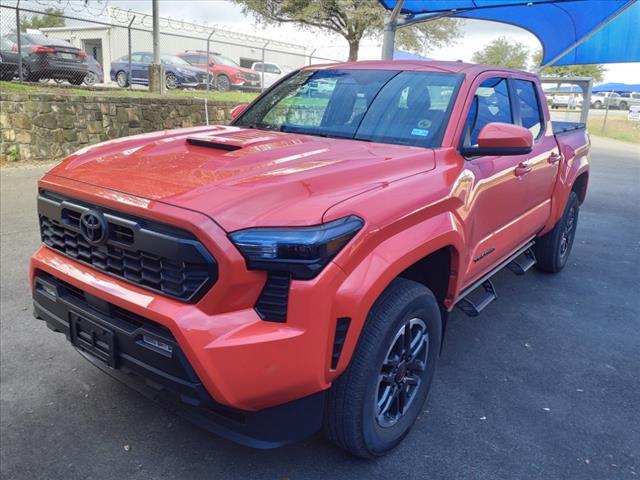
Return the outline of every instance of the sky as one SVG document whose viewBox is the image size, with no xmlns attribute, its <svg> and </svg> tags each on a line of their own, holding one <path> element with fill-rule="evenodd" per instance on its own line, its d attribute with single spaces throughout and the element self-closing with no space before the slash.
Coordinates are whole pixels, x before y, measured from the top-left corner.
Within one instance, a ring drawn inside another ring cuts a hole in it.
<svg viewBox="0 0 640 480">
<path fill-rule="evenodd" d="M 228 0 L 160 0 L 160 15 L 164 17 L 217 27 L 247 34 L 281 40 L 306 46 L 309 51 L 317 48 L 316 55 L 337 60 L 346 59 L 348 51 L 347 43 L 341 36 L 328 34 L 321 30 L 311 31 L 297 28 L 293 25 L 267 26 L 260 24 L 250 15 L 243 14 L 241 7 Z M 430 51 L 425 55 L 431 58 L 441 60 L 457 60 L 470 61 L 473 53 L 499 36 L 504 36 L 523 43 L 533 52 L 540 48 L 540 44 L 534 35 L 522 29 L 504 24 L 473 20 L 466 20 L 463 28 L 464 36 L 454 45 Z M 608 64 L 604 82 L 640 83 L 640 62 L 628 64 Z M 107 5 L 151 14 L 151 0 L 108 0 Z M 380 59 L 381 39 L 367 38 L 361 42 L 359 59 Z M 78 0 L 23 0 L 23 4 L 27 2 L 33 4 L 41 9 L 44 5 L 68 4 Z M 93 9 L 100 10 L 107 0 L 89 0 L 89 4 Z"/>
</svg>

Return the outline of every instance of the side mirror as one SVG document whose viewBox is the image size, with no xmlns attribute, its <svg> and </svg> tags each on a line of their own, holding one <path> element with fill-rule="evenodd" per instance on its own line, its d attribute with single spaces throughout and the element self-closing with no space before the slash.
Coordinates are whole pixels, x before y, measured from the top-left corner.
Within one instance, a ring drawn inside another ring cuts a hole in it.
<svg viewBox="0 0 640 480">
<path fill-rule="evenodd" d="M 463 148 L 462 152 L 464 156 L 501 155 L 524 155 L 530 153 L 533 148 L 533 134 L 527 129 L 520 126 L 504 123 L 493 122 L 486 125 L 482 128 L 478 135 L 477 146 Z"/>
<path fill-rule="evenodd" d="M 230 113 L 231 119 L 234 120 L 238 117 L 245 111 L 248 106 L 248 104 L 240 104 L 233 108 Z"/>
</svg>

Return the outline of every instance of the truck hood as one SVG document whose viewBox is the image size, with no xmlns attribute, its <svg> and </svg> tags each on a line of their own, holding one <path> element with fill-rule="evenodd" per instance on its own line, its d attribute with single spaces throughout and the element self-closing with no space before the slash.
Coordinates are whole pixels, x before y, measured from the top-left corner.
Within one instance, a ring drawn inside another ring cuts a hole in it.
<svg viewBox="0 0 640 480">
<path fill-rule="evenodd" d="M 250 129 L 227 126 L 210 126 L 153 133 L 115 140 L 85 148 L 72 155 L 51 170 L 49 174 L 201 212 L 212 218 L 227 231 L 256 226 L 308 225 L 320 223 L 325 211 L 332 206 L 351 197 L 376 188 L 384 188 L 389 182 L 434 168 L 434 151 L 429 149 Z"/>
</svg>

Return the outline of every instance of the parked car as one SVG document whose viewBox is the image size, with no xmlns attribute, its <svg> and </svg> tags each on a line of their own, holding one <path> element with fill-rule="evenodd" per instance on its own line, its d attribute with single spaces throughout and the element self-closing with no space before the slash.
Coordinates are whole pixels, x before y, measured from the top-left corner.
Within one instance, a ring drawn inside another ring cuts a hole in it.
<svg viewBox="0 0 640 480">
<path fill-rule="evenodd" d="M 98 83 L 104 83 L 104 73 L 103 69 L 101 65 L 93 56 L 89 55 L 87 58 L 88 72 L 84 79 L 84 84 L 88 86 L 92 86 Z"/>
<path fill-rule="evenodd" d="M 640 106 L 640 92 L 628 92 L 620 94 L 619 108 L 625 110 L 629 109 L 632 106 Z"/>
<path fill-rule="evenodd" d="M 577 94 L 573 93 L 559 93 L 552 96 L 551 108 L 555 109 L 560 108 L 575 109 L 582 106 L 583 100 L 582 95 Z"/>
<path fill-rule="evenodd" d="M 257 71 L 261 78 L 264 74 L 264 87 L 267 88 L 286 75 L 294 70 L 293 68 L 288 66 L 274 63 L 260 62 L 256 62 L 252 64 L 251 70 Z"/>
<path fill-rule="evenodd" d="M 22 33 L 20 36 L 24 78 L 28 81 L 38 81 L 42 79 L 57 79 L 66 80 L 75 85 L 81 85 L 89 70 L 86 61 L 87 53 L 64 40 L 46 36 L 42 34 L 30 33 Z M 17 34 L 10 34 L 5 37 L 17 46 Z"/>
<path fill-rule="evenodd" d="M 597 93 L 593 93 L 590 100 L 590 106 L 595 109 L 599 109 L 606 108 L 607 104 L 612 109 L 620 108 L 621 97 L 618 93 L 612 92 L 599 92 Z"/>
<path fill-rule="evenodd" d="M 583 124 L 552 121 L 536 74 L 460 62 L 370 61 L 302 68 L 252 103 L 234 108 L 231 125 L 202 126 L 117 139 L 75 153 L 50 170 L 38 183 L 38 217 L 43 244 L 30 261 L 30 275 L 35 315 L 61 334 L 91 363 L 154 398 L 171 402 L 189 419 L 238 442 L 262 448 L 277 447 L 323 428 L 330 439 L 356 455 L 368 458 L 383 455 L 401 442 L 423 411 L 440 353 L 448 315 L 455 307 L 474 317 L 497 298 L 492 276 L 505 267 L 519 276 L 534 266 L 553 274 L 567 266 L 588 184 L 590 142 Z M 324 79 L 333 89 L 320 103 L 303 93 L 304 85 Z M 58 388 L 76 388 L 72 380 Z"/>
<path fill-rule="evenodd" d="M 205 88 L 207 79 L 206 71 L 199 68 L 195 67 L 176 55 L 161 54 L 160 59 L 165 68 L 166 87 L 170 90 L 178 88 Z M 153 52 L 135 52 L 131 54 L 131 76 L 128 72 L 129 64 L 128 54 L 111 63 L 110 76 L 111 80 L 116 82 L 120 87 L 127 87 L 129 83 L 140 85 L 148 85 L 149 81 L 148 73 L 149 67 L 153 60 Z"/>
<path fill-rule="evenodd" d="M 254 71 L 239 66 L 236 62 L 229 58 L 218 53 L 209 53 L 209 61 L 207 61 L 206 51 L 194 50 L 196 51 L 187 51 L 176 54 L 182 59 L 197 67 L 204 69 L 208 68 L 213 79 L 213 84 L 218 91 L 227 91 L 231 89 L 250 91 L 255 91 L 260 90 L 260 76 Z"/>
<path fill-rule="evenodd" d="M 0 80 L 11 81 L 18 73 L 18 63 L 19 57 L 16 44 L 5 37 L 0 37 Z"/>
<path fill-rule="evenodd" d="M 92 86 L 98 83 L 104 83 L 104 73 L 101 65 L 97 61 L 93 56 L 87 55 L 87 65 L 89 70 L 87 74 L 84 79 L 83 83 L 88 86 Z M 66 80 L 60 79 L 56 79 L 55 82 L 59 84 L 63 83 Z M 41 79 L 40 82 L 45 82 L 49 81 L 49 79 Z"/>
</svg>

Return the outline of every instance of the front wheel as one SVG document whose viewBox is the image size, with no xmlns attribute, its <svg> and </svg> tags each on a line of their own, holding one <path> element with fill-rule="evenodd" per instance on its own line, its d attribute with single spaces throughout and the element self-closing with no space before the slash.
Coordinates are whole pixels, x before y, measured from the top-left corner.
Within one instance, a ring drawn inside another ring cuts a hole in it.
<svg viewBox="0 0 640 480">
<path fill-rule="evenodd" d="M 600 101 L 596 101 L 593 106 L 595 110 L 596 109 L 601 109 L 602 107 L 602 103 Z"/>
<path fill-rule="evenodd" d="M 539 270 L 550 273 L 556 273 L 563 269 L 566 264 L 571 251 L 574 240 L 577 227 L 579 211 L 579 201 L 575 192 L 571 192 L 563 215 L 554 228 L 538 239 L 533 247 L 537 262 L 536 266 Z"/>
<path fill-rule="evenodd" d="M 127 87 L 129 83 L 127 74 L 123 71 L 119 71 L 116 76 L 116 82 L 119 87 L 123 88 Z"/>
<path fill-rule="evenodd" d="M 348 368 L 334 383 L 328 394 L 324 423 L 325 434 L 333 441 L 356 456 L 370 458 L 385 454 L 400 443 L 410 430 L 423 407 L 434 375 L 440 344 L 442 328 L 440 310 L 433 294 L 424 286 L 416 282 L 397 277 L 378 298 L 371 310 Z"/>
<path fill-rule="evenodd" d="M 619 107 L 620 110 L 626 110 L 628 109 L 628 105 L 625 101 L 621 101 L 623 102 L 620 102 Z"/>
<path fill-rule="evenodd" d="M 216 77 L 216 87 L 218 91 L 223 92 L 227 91 L 230 89 L 231 85 L 230 78 L 225 75 L 220 75 Z"/>
<path fill-rule="evenodd" d="M 173 90 L 177 88 L 178 86 L 178 81 L 176 76 L 172 73 L 168 73 L 167 75 L 166 73 L 166 88 L 169 90 Z"/>
</svg>

